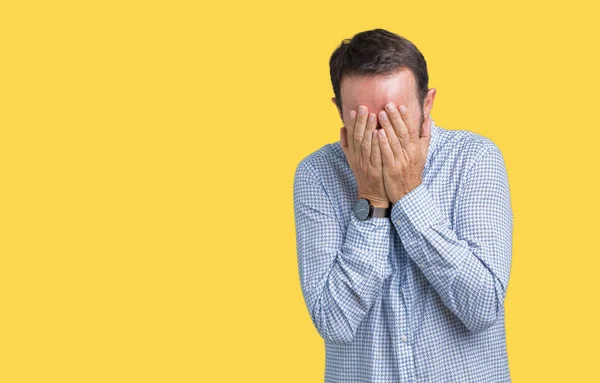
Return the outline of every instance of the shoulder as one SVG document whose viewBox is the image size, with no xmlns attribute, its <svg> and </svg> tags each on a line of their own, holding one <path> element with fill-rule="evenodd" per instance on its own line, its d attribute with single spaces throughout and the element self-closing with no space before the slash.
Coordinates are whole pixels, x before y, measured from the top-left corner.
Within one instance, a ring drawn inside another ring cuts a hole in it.
<svg viewBox="0 0 600 383">
<path fill-rule="evenodd" d="M 295 177 L 307 177 L 315 181 L 323 182 L 324 178 L 327 174 L 331 174 L 331 169 L 335 164 L 346 160 L 340 145 L 339 141 L 326 144 L 302 158 L 296 167 L 295 173 Z"/>
<path fill-rule="evenodd" d="M 483 158 L 490 155 L 489 154 L 502 156 L 499 148 L 493 140 L 481 134 L 468 130 L 452 130 L 439 127 L 439 142 L 440 149 L 453 157 L 459 157 L 462 163 L 465 167 L 469 167 Z"/>
</svg>

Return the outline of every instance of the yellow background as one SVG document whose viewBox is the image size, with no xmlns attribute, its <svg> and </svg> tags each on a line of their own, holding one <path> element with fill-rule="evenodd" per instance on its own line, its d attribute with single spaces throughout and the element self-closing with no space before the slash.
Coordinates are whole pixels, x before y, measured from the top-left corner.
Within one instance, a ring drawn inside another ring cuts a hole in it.
<svg viewBox="0 0 600 383">
<path fill-rule="evenodd" d="M 427 58 L 431 86 L 438 89 L 432 116 L 445 129 L 467 129 L 491 138 L 502 149 L 508 170 L 515 221 L 512 270 L 506 304 L 507 343 L 513 382 L 599 382 L 598 191 L 598 67 L 598 9 L 589 2 L 417 2 L 319 2 L 41 1 L 0 1 L 0 225 L 0 382 L 317 382 L 323 380 L 325 349 L 304 305 L 298 277 L 292 195 L 293 172 L 301 159 L 324 144 L 338 141 L 341 122 L 331 99 L 328 59 L 341 40 L 367 29 L 384 28 L 412 40 Z"/>
</svg>

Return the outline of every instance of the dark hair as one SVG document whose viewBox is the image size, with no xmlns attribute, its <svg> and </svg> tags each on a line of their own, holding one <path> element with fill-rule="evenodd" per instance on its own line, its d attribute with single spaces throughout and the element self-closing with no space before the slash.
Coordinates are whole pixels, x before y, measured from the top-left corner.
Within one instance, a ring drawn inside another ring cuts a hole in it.
<svg viewBox="0 0 600 383">
<path fill-rule="evenodd" d="M 422 110 L 428 87 L 428 78 L 427 66 L 425 58 L 413 43 L 403 37 L 380 28 L 357 33 L 350 39 L 344 39 L 332 54 L 329 62 L 331 80 L 338 107 L 342 110 L 342 103 L 340 89 L 342 76 L 361 75 L 391 75 L 402 69 L 407 68 L 411 70 L 416 81 L 418 98 Z"/>
</svg>

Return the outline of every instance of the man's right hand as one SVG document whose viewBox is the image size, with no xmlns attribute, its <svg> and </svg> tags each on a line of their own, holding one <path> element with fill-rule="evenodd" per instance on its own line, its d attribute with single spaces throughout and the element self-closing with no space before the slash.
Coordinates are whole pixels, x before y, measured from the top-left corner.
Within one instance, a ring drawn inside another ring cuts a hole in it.
<svg viewBox="0 0 600 383">
<path fill-rule="evenodd" d="M 353 109 L 350 113 L 350 122 L 348 127 L 342 127 L 340 131 L 340 141 L 342 149 L 351 168 L 355 176 L 358 188 L 358 198 L 366 198 L 376 207 L 389 207 L 389 201 L 384 187 L 382 158 L 378 141 L 377 120 L 377 116 L 374 112 L 369 114 L 365 105 L 359 105 L 359 110 L 358 114 Z"/>
</svg>

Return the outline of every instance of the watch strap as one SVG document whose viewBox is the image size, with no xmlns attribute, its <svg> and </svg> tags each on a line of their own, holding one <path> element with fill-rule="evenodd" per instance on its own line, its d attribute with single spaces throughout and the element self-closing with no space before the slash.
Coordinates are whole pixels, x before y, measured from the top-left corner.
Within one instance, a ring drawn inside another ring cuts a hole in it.
<svg viewBox="0 0 600 383">
<path fill-rule="evenodd" d="M 391 215 L 391 209 L 392 205 L 390 204 L 391 205 L 386 208 L 378 207 L 372 207 L 372 213 L 370 216 L 377 218 L 383 218 L 390 217 Z"/>
</svg>

